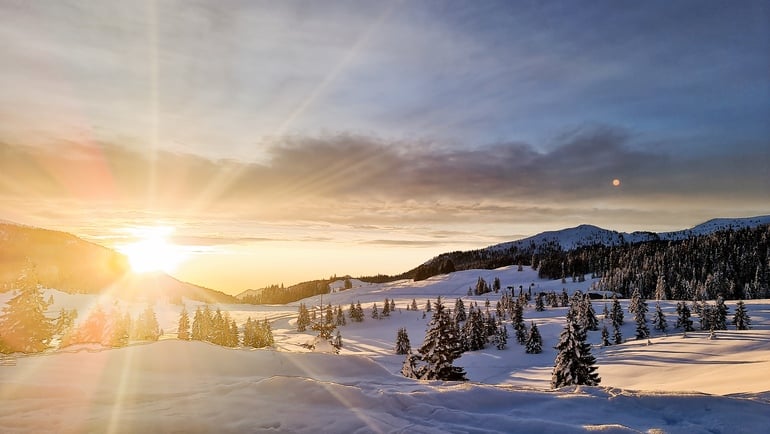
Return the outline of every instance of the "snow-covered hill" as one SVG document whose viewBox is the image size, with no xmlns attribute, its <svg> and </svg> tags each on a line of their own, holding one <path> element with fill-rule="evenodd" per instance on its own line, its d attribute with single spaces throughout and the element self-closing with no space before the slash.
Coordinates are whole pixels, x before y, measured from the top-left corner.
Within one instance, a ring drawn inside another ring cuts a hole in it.
<svg viewBox="0 0 770 434">
<path fill-rule="evenodd" d="M 577 247 L 597 244 L 612 245 L 617 245 L 625 243 L 633 243 L 656 240 L 679 240 L 698 235 L 704 235 L 731 228 L 736 229 L 755 227 L 770 224 L 770 215 L 747 218 L 721 219 L 713 219 L 689 229 L 677 231 L 657 233 L 640 231 L 629 233 L 605 229 L 590 225 L 585 225 L 554 231 L 544 232 L 524 239 L 498 244 L 487 248 L 491 250 L 509 250 L 512 246 L 522 250 L 534 246 L 541 246 L 551 243 L 560 245 L 563 250 L 569 250 Z"/>
<path fill-rule="evenodd" d="M 671 327 L 668 334 L 654 331 L 649 342 L 634 340 L 634 324 L 629 317 L 621 329 L 626 343 L 601 348 L 599 331 L 588 333 L 602 381 L 600 387 L 550 389 L 550 378 L 556 352 L 553 348 L 564 325 L 566 308 L 524 309 L 524 320 L 537 323 L 544 340 L 543 354 L 526 354 L 511 336 L 508 347 L 501 351 L 490 345 L 484 350 L 466 353 L 454 363 L 467 369 L 469 383 L 418 382 L 398 375 L 404 357 L 394 354 L 396 331 L 405 326 L 414 350 L 420 346 L 431 314 L 422 312 L 427 301 L 442 296 L 450 308 L 457 297 L 483 306 L 488 298 L 493 306 L 500 294 L 467 297 L 467 290 L 480 276 L 489 282 L 499 276 L 503 287 L 537 291 L 587 290 L 592 282 L 566 282 L 538 279 L 536 272 L 528 268 L 507 267 L 494 270 L 467 270 L 434 277 L 416 283 L 409 280 L 362 286 L 300 301 L 311 307 L 320 303 L 347 306 L 359 300 L 365 310 L 365 321 L 340 327 L 344 345 L 340 355 L 313 353 L 302 345 L 313 339 L 313 332 L 296 332 L 297 304 L 261 306 L 237 304 L 216 304 L 241 326 L 247 317 L 270 319 L 276 342 L 273 350 L 228 349 L 199 342 L 183 342 L 174 339 L 180 307 L 160 301 L 154 305 L 161 326 L 167 333 L 159 343 L 138 343 L 122 349 L 78 348 L 37 356 L 18 356 L 15 366 L 0 366 L 0 427 L 9 432 L 245 432 L 520 432 L 567 433 L 588 432 L 745 433 L 764 432 L 770 422 L 770 300 L 747 301 L 753 329 L 719 331 L 712 341 L 706 331 L 688 332 L 686 339 L 674 326 L 675 301 L 660 302 Z M 51 311 L 78 308 L 80 322 L 94 305 L 108 306 L 115 302 L 107 297 L 46 291 L 55 298 Z M 395 300 L 396 309 L 387 319 L 371 319 L 373 302 L 381 306 L 386 298 Z M 146 307 L 145 303 L 120 301 L 120 308 L 136 314 Z M 600 319 L 605 301 L 596 300 L 593 305 Z M 419 311 L 405 310 L 414 298 Z M 188 312 L 201 304 L 186 300 Z M 0 293 L 0 306 L 11 296 Z M 735 302 L 727 302 L 732 313 Z"/>
</svg>

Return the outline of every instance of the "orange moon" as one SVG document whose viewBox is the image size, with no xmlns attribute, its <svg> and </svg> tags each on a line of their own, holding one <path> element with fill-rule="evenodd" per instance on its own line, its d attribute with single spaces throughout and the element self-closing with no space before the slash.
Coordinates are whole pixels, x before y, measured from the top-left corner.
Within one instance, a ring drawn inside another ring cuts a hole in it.
<svg viewBox="0 0 770 434">
<path fill-rule="evenodd" d="M 620 186 L 621 183 L 619 179 L 618 180 L 617 178 L 612 180 L 612 185 L 616 187 Z"/>
</svg>

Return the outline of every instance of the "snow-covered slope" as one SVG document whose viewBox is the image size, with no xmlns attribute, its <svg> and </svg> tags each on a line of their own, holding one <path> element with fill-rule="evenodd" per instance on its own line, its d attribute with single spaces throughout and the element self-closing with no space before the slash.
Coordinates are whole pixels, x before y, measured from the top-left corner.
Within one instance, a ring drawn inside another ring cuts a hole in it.
<svg viewBox="0 0 770 434">
<path fill-rule="evenodd" d="M 367 357 L 290 353 L 260 350 L 250 351 L 229 350 L 198 342 L 164 341 L 158 343 L 98 352 L 67 353 L 24 359 L 15 366 L 0 367 L 0 424 L 5 432 L 100 432 L 123 433 L 148 432 L 309 432 L 351 433 L 355 432 L 474 433 L 581 433 L 595 431 L 615 433 L 654 432 L 678 433 L 763 432 L 770 423 L 770 407 L 763 401 L 691 393 L 639 392 L 620 390 L 612 387 L 567 389 L 551 391 L 489 386 L 477 383 L 455 384 L 413 381 L 387 371 Z"/>
<path fill-rule="evenodd" d="M 660 302 L 671 326 L 668 334 L 653 330 L 650 342 L 634 340 L 634 324 L 629 318 L 621 328 L 626 343 L 601 348 L 599 332 L 588 332 L 602 381 L 600 387 L 550 390 L 551 372 L 556 354 L 554 346 L 565 323 L 566 307 L 551 308 L 539 313 L 530 305 L 523 311 L 526 323 L 536 322 L 544 339 L 543 354 L 527 354 L 511 335 L 507 349 L 499 350 L 490 345 L 484 350 L 466 353 L 454 363 L 467 369 L 469 383 L 418 382 L 398 375 L 404 357 L 393 354 L 397 328 L 406 327 L 414 350 L 420 346 L 431 314 L 424 315 L 425 302 L 441 295 L 451 308 L 456 297 L 483 305 L 488 298 L 493 306 L 500 294 L 467 297 L 467 290 L 480 276 L 489 281 L 499 276 L 503 287 L 537 291 L 587 290 L 593 282 L 566 282 L 543 280 L 530 268 L 507 267 L 495 270 L 466 270 L 417 282 L 405 281 L 368 285 L 300 301 L 311 307 L 320 303 L 347 306 L 359 300 L 365 310 L 365 321 L 340 327 L 344 345 L 340 355 L 313 353 L 301 345 L 313 339 L 313 332 L 296 332 L 297 302 L 286 306 L 216 305 L 241 325 L 248 318 L 269 318 L 275 335 L 275 350 L 228 349 L 198 342 L 182 342 L 174 339 L 180 307 L 160 301 L 154 305 L 161 326 L 167 333 L 160 342 L 119 349 L 82 348 L 16 358 L 14 366 L 0 366 L 0 426 L 8 432 L 427 432 L 520 432 L 565 433 L 589 432 L 744 433 L 765 432 L 770 420 L 770 300 L 751 300 L 746 303 L 752 319 L 752 331 L 718 331 L 716 340 L 709 339 L 706 331 L 689 332 L 686 338 L 674 326 L 675 301 Z M 113 301 L 106 297 L 45 290 L 55 301 L 50 311 L 78 308 L 80 322 L 94 305 L 111 306 Z M 372 303 L 382 306 L 385 298 L 395 300 L 396 310 L 383 320 L 371 319 Z M 121 308 L 136 314 L 147 306 L 143 303 L 119 301 Z M 598 300 L 593 305 L 600 319 L 605 302 Z M 414 298 L 421 310 L 405 310 Z M 188 311 L 194 311 L 198 303 L 186 300 Z M 0 294 L 1 306 L 11 294 Z"/>
</svg>

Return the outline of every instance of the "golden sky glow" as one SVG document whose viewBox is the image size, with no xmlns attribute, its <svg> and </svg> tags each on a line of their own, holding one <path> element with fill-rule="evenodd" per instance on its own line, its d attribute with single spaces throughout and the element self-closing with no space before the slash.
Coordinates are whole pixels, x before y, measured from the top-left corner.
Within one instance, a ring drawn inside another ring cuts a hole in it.
<svg viewBox="0 0 770 434">
<path fill-rule="evenodd" d="M 585 223 L 622 231 L 683 229 L 715 217 L 742 217 L 770 214 L 770 135 L 767 70 L 770 46 L 764 2 L 698 4 L 698 15 L 687 2 L 590 3 L 499 2 L 475 8 L 461 2 L 452 7 L 410 2 L 176 2 L 135 2 L 64 0 L 51 2 L 0 2 L 0 59 L 0 219 L 69 232 L 127 253 L 136 270 L 166 270 L 178 278 L 233 293 L 283 282 L 287 284 L 339 274 L 401 273 L 444 251 L 474 248 Z M 166 233 L 131 233 L 131 229 L 174 228 Z"/>
</svg>

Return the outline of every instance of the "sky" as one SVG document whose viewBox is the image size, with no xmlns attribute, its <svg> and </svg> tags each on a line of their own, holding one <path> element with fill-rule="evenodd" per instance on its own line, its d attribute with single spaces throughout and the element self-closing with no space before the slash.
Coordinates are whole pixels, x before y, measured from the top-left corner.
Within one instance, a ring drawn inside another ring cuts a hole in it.
<svg viewBox="0 0 770 434">
<path fill-rule="evenodd" d="M 622 231 L 683 229 L 716 217 L 743 217 L 770 214 L 770 6 L 765 1 L 516 1 L 510 2 L 408 1 L 210 1 L 1 1 L 0 43 L 0 219 L 66 231 L 113 248 L 141 239 L 143 232 L 159 226 L 183 256 L 172 273 L 178 278 L 229 292 L 340 275 L 397 274 L 444 252 L 479 247 L 585 223 Z"/>
</svg>

